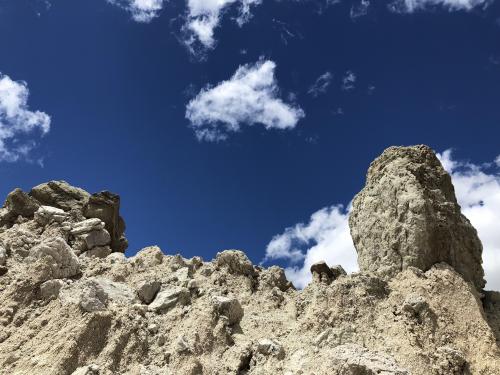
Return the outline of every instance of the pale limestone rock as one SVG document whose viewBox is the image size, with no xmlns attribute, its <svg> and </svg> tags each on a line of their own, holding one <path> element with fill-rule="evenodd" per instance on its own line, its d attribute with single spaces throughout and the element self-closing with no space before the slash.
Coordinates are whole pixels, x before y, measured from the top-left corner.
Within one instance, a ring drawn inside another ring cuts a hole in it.
<svg viewBox="0 0 500 375">
<path fill-rule="evenodd" d="M 34 246 L 29 253 L 28 262 L 41 261 L 44 266 L 42 278 L 46 280 L 57 278 L 67 278 L 75 276 L 80 273 L 80 265 L 77 257 L 67 243 L 61 238 L 57 237 L 52 239 L 46 239 L 38 245 Z"/>
<path fill-rule="evenodd" d="M 244 311 L 240 303 L 237 298 L 232 297 L 220 296 L 216 296 L 213 298 L 213 302 L 215 309 L 216 313 L 220 316 L 227 318 L 228 324 L 231 325 L 238 324 L 244 316 Z"/>
<path fill-rule="evenodd" d="M 184 287 L 172 287 L 165 290 L 160 291 L 156 296 L 154 300 L 149 304 L 148 309 L 151 311 L 159 313 L 165 312 L 171 309 L 177 305 L 187 305 L 190 301 L 190 294 L 188 289 Z"/>
<path fill-rule="evenodd" d="M 161 282 L 154 280 L 143 280 L 137 287 L 137 294 L 140 300 L 145 304 L 149 304 L 153 301 L 161 287 Z"/>
<path fill-rule="evenodd" d="M 6 264 L 7 260 L 7 253 L 6 249 L 2 246 L 0 246 L 0 266 L 4 266 Z"/>
<path fill-rule="evenodd" d="M 100 368 L 98 365 L 92 364 L 91 365 L 80 367 L 74 371 L 71 375 L 100 375 Z"/>
<path fill-rule="evenodd" d="M 63 210 L 59 208 L 48 206 L 40 206 L 34 215 L 35 221 L 41 225 L 46 225 L 52 222 L 63 223 L 68 218 L 68 214 Z"/>
<path fill-rule="evenodd" d="M 88 250 L 90 250 L 96 247 L 100 247 L 109 245 L 111 241 L 111 237 L 105 228 L 100 230 L 94 230 L 90 232 L 83 234 L 82 236 Z"/>
<path fill-rule="evenodd" d="M 226 267 L 230 273 L 244 275 L 249 276 L 253 276 L 255 273 L 254 267 L 244 252 L 237 250 L 225 250 L 225 251 L 217 253 L 215 260 L 216 266 L 220 268 Z"/>
<path fill-rule="evenodd" d="M 391 277 L 412 265 L 426 271 L 436 263 L 445 262 L 454 267 L 466 280 L 471 282 L 480 290 L 484 287 L 483 271 L 481 258 L 482 246 L 476 231 L 465 216 L 461 214 L 450 177 L 444 169 L 433 151 L 427 146 L 415 146 L 411 147 L 390 147 L 372 163 L 368 171 L 366 185 L 353 201 L 353 207 L 349 220 L 352 236 L 358 255 L 358 262 L 362 272 L 376 272 L 385 277 Z"/>
<path fill-rule="evenodd" d="M 84 252 L 81 256 L 87 257 L 106 258 L 113 253 L 111 253 L 112 249 L 108 246 L 96 246 L 98 247 L 93 247 L 93 248 Z M 117 253 L 115 254 L 120 254 L 124 255 L 121 253 Z"/>
<path fill-rule="evenodd" d="M 41 184 L 35 187 L 31 190 L 30 195 L 43 205 L 52 206 L 68 211 L 72 209 L 81 209 L 91 195 L 82 189 L 70 185 L 64 181 L 49 181 L 51 182 Z"/>
<path fill-rule="evenodd" d="M 37 210 L 40 205 L 38 202 L 20 189 L 16 188 L 15 190 L 8 194 L 4 206 L 7 210 L 10 217 L 15 218 L 18 216 L 28 217 L 32 217 Z"/>
<path fill-rule="evenodd" d="M 285 355 L 284 349 L 280 343 L 274 340 L 268 339 L 261 339 L 257 344 L 256 350 L 257 352 L 266 356 L 274 356 L 278 358 L 279 359 L 283 359 Z"/>
<path fill-rule="evenodd" d="M 87 219 L 73 224 L 71 231 L 71 234 L 75 236 L 89 233 L 93 231 L 99 231 L 103 229 L 104 229 L 105 225 L 100 219 L 96 218 L 91 218 L 93 219 Z"/>
<path fill-rule="evenodd" d="M 46 281 L 40 285 L 40 293 L 42 298 L 45 299 L 50 299 L 57 298 L 62 287 L 67 286 L 66 282 L 60 279 L 52 279 L 54 280 L 50 280 Z"/>
<path fill-rule="evenodd" d="M 133 257 L 132 257 L 130 261 L 133 266 L 139 269 L 144 270 L 153 267 L 162 263 L 164 258 L 164 254 L 158 246 L 151 246 L 145 248 L 141 250 Z"/>
</svg>

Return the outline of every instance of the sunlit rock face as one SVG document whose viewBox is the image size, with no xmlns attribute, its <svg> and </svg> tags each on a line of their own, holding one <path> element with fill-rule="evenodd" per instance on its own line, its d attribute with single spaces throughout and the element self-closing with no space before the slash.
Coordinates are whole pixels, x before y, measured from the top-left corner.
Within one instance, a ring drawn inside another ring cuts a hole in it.
<svg viewBox="0 0 500 375">
<path fill-rule="evenodd" d="M 375 272 L 385 277 L 391 277 L 412 265 L 425 271 L 436 263 L 445 262 L 454 267 L 467 281 L 471 281 L 479 290 L 485 286 L 482 264 L 482 246 L 476 231 L 465 216 L 461 214 L 450 177 L 444 169 L 432 149 L 423 145 L 407 147 L 389 147 L 370 166 L 367 174 L 366 185 L 353 201 L 353 208 L 349 221 L 352 236 L 358 255 L 360 270 Z"/>
</svg>

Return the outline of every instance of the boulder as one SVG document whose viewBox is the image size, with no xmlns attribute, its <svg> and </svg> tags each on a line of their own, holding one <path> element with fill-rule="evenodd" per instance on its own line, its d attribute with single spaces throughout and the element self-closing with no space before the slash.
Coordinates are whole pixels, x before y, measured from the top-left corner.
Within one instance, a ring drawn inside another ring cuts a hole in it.
<svg viewBox="0 0 500 375">
<path fill-rule="evenodd" d="M 10 216 L 15 219 L 18 216 L 28 217 L 32 217 L 39 207 L 40 205 L 37 201 L 17 187 L 16 189 L 9 193 L 6 199 L 4 206 L 8 211 Z"/>
<path fill-rule="evenodd" d="M 104 222 L 106 230 L 108 231 L 111 237 L 111 248 L 116 252 L 124 252 L 128 246 L 128 242 L 124 235 L 125 227 L 125 222 L 119 213 L 120 207 L 120 199 L 119 195 L 107 191 L 103 191 L 90 196 L 84 208 L 83 213 L 86 218 L 98 218 Z"/>
<path fill-rule="evenodd" d="M 485 286 L 481 257 L 482 247 L 476 231 L 460 210 L 449 174 L 445 171 L 435 154 L 429 147 L 421 145 L 409 147 L 390 147 L 371 164 L 367 174 L 366 185 L 353 201 L 353 206 L 349 221 L 351 233 L 358 255 L 360 270 L 364 272 L 375 272 L 384 277 L 389 278 L 409 267 L 413 266 L 425 271 L 437 263 L 445 262 L 453 267 L 468 281 L 472 282 L 479 290 Z"/>
<path fill-rule="evenodd" d="M 161 287 L 161 283 L 156 280 L 147 280 L 140 282 L 136 289 L 137 290 L 137 294 L 140 300 L 145 304 L 149 304 L 153 301 Z"/>
<path fill-rule="evenodd" d="M 75 223 L 72 225 L 71 234 L 75 236 L 78 235 L 89 233 L 93 231 L 96 231 L 104 229 L 105 225 L 105 223 L 99 219 L 97 218 L 92 218 Z"/>
<path fill-rule="evenodd" d="M 57 298 L 62 287 L 66 285 L 66 284 L 67 283 L 60 279 L 53 279 L 55 280 L 50 280 L 46 281 L 40 285 L 40 294 L 43 299 L 50 299 Z"/>
<path fill-rule="evenodd" d="M 31 249 L 29 253 L 28 260 L 30 262 L 40 261 L 44 265 L 41 277 L 45 280 L 63 278 L 69 278 L 78 275 L 80 272 L 80 265 L 77 257 L 67 243 L 60 237 L 46 239 Z"/>
<path fill-rule="evenodd" d="M 96 247 L 91 248 L 93 249 L 88 250 L 81 255 L 82 256 L 87 257 L 104 258 L 108 257 L 111 253 L 112 252 L 110 247 L 108 246 L 98 246 Z"/>
<path fill-rule="evenodd" d="M 96 247 L 105 246 L 106 246 L 110 244 L 111 240 L 110 236 L 107 230 L 103 229 L 100 230 L 95 230 L 90 232 L 83 235 L 82 235 L 84 242 L 85 240 L 86 248 L 90 250 Z"/>
<path fill-rule="evenodd" d="M 171 287 L 158 293 L 153 301 L 148 307 L 149 310 L 159 313 L 165 312 L 171 309 L 177 305 L 187 305 L 190 301 L 190 293 L 188 289 L 184 287 Z"/>
<path fill-rule="evenodd" d="M 216 265 L 219 269 L 224 267 L 228 269 L 230 273 L 234 274 L 238 274 L 248 276 L 255 276 L 255 271 L 253 265 L 244 252 L 237 250 L 227 250 L 217 253 L 215 260 Z"/>
<path fill-rule="evenodd" d="M 63 209 L 65 212 L 73 209 L 81 209 L 88 200 L 90 194 L 81 188 L 74 187 L 63 181 L 52 181 L 38 185 L 30 190 L 30 195 L 43 205 L 52 206 Z"/>
<path fill-rule="evenodd" d="M 218 316 L 223 316 L 228 320 L 228 324 L 231 325 L 238 324 L 244 316 L 244 311 L 240 303 L 237 298 L 232 297 L 220 296 L 215 296 L 213 299 L 213 303 L 215 311 Z"/>
</svg>

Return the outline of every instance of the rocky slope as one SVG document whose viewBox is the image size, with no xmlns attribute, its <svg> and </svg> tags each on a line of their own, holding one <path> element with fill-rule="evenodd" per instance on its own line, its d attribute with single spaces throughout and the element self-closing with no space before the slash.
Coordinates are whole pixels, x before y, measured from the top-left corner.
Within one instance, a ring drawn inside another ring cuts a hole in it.
<svg viewBox="0 0 500 375">
<path fill-rule="evenodd" d="M 64 182 L 51 182 L 37 186 L 29 194 L 16 189 L 9 195 L 0 216 L 0 374 L 32 375 L 185 374 L 316 374 L 357 375 L 500 374 L 500 294 L 485 291 L 481 263 L 481 244 L 467 219 L 461 215 L 450 180 L 432 151 L 425 146 L 389 148 L 370 166 L 365 189 L 356 197 L 350 223 L 354 241 L 359 254 L 361 273 L 346 275 L 340 267 L 319 263 L 312 266 L 313 282 L 302 291 L 295 290 L 279 267 L 263 268 L 253 265 L 242 251 L 222 251 L 211 261 L 165 254 L 157 247 L 147 247 L 128 259 L 122 254 L 128 243 L 124 236 L 125 225 L 119 214 L 119 197 L 107 191 L 91 195 Z"/>
</svg>

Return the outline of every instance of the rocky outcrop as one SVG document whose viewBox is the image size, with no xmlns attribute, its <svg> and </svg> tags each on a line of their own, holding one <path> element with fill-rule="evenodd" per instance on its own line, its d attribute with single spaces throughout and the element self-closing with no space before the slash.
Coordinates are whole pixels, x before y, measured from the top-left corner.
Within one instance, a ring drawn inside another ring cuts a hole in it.
<svg viewBox="0 0 500 375">
<path fill-rule="evenodd" d="M 61 183 L 42 184 L 31 197 L 16 190 L 10 203 L 3 208 L 0 226 L 0 374 L 17 375 L 166 375 L 265 375 L 270 374 L 301 375 L 453 375 L 500 374 L 500 293 L 479 291 L 473 284 L 473 267 L 459 269 L 477 238 L 457 209 L 445 175 L 425 148 L 417 148 L 387 151 L 385 168 L 375 163 L 366 189 L 356 199 L 352 223 L 362 264 L 362 273 L 347 274 L 341 267 L 319 262 L 312 266 L 313 280 L 304 290 L 297 291 L 287 279 L 283 268 L 255 266 L 241 250 L 221 250 L 212 261 L 165 254 L 158 246 L 149 246 L 128 259 L 114 241 L 122 236 L 117 200 L 107 193 L 91 195 Z M 440 253 L 427 263 L 428 250 L 420 245 L 436 245 L 437 238 L 448 239 L 455 245 L 460 237 L 464 241 L 452 258 L 444 244 Z M 401 258 L 391 253 L 394 247 L 384 248 L 393 238 L 403 251 Z M 426 209 L 406 210 L 418 202 Z M 372 223 L 369 215 L 358 210 L 373 209 Z M 394 204 L 401 215 L 393 216 Z M 418 165 L 422 153 L 428 156 Z M 441 183 L 436 182 L 436 175 L 442 175 Z"/>
<path fill-rule="evenodd" d="M 452 266 L 468 281 L 472 282 L 479 290 L 485 286 L 482 264 L 482 246 L 475 230 L 465 216 L 461 214 L 450 178 L 433 151 L 429 147 L 421 145 L 409 147 L 390 147 L 371 164 L 367 174 L 366 185 L 355 198 L 349 220 L 352 236 L 358 255 L 358 262 L 361 270 L 365 272 L 375 272 L 384 277 L 391 277 L 411 266 L 427 271 L 436 263 L 445 262 Z"/>
</svg>

